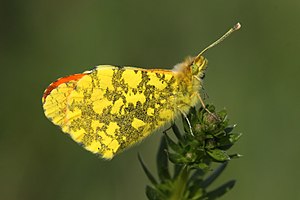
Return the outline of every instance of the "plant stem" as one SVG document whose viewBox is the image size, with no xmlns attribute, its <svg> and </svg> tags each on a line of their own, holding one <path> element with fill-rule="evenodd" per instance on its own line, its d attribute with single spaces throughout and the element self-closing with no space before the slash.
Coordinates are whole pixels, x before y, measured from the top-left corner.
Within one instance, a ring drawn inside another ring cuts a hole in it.
<svg viewBox="0 0 300 200">
<path fill-rule="evenodd" d="M 184 199 L 185 189 L 186 191 L 186 185 L 188 181 L 188 177 L 189 173 L 188 167 L 185 165 L 182 169 L 180 173 L 178 175 L 175 182 L 174 183 L 173 193 L 170 198 L 170 200 L 180 200 Z"/>
</svg>

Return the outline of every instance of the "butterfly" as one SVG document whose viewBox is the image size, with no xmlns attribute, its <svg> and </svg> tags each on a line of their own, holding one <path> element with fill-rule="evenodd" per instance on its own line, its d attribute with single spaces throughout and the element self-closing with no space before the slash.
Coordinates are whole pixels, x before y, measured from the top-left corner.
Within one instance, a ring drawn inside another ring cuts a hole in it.
<svg viewBox="0 0 300 200">
<path fill-rule="evenodd" d="M 100 65 L 89 71 L 60 78 L 49 85 L 44 92 L 42 99 L 43 108 L 46 117 L 56 125 L 60 126 L 63 132 L 69 134 L 74 141 L 80 144 L 87 150 L 93 153 L 98 154 L 105 159 L 111 159 L 118 153 L 141 141 L 153 132 L 168 123 L 173 121 L 178 115 L 183 114 L 185 117 L 190 108 L 200 102 L 204 108 L 205 105 L 201 97 L 200 92 L 203 86 L 203 80 L 207 66 L 207 59 L 202 55 L 205 51 L 219 43 L 233 32 L 239 29 L 242 26 L 238 23 L 216 41 L 207 47 L 195 57 L 189 57 L 183 62 L 176 65 L 172 70 L 156 69 L 148 69 L 126 66 L 120 67 L 109 65 Z"/>
</svg>

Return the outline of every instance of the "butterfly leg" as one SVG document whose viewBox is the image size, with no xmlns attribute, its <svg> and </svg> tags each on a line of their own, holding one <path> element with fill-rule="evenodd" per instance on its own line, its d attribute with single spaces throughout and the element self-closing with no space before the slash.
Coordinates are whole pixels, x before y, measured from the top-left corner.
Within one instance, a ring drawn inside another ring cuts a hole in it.
<svg viewBox="0 0 300 200">
<path fill-rule="evenodd" d="M 198 92 L 197 94 L 198 98 L 203 108 L 212 116 L 217 120 L 220 120 L 216 115 L 208 110 L 200 94 Z"/>
<path fill-rule="evenodd" d="M 190 132 L 191 135 L 194 136 L 192 129 L 191 123 L 190 122 L 186 114 L 187 113 L 184 113 L 179 107 L 178 109 L 184 117 L 187 122 L 189 126 Z"/>
<path fill-rule="evenodd" d="M 210 98 L 209 97 L 208 93 L 206 92 L 204 87 L 202 85 L 203 96 L 203 100 Z"/>
<path fill-rule="evenodd" d="M 203 108 L 211 115 L 215 118 L 218 119 L 218 117 L 217 117 L 207 109 L 205 104 L 200 94 L 197 92 L 198 93 L 194 93 L 193 92 L 192 97 L 195 95 L 197 95 L 198 98 Z M 200 85 L 202 80 L 197 76 L 194 76 L 194 78 L 200 82 Z"/>
</svg>

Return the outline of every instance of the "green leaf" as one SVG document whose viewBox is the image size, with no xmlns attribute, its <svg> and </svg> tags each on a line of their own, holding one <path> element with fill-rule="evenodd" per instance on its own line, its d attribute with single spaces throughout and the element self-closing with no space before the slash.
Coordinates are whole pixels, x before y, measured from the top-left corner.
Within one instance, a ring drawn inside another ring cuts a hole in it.
<svg viewBox="0 0 300 200">
<path fill-rule="evenodd" d="M 179 141 L 182 140 L 182 136 L 176 124 L 173 124 L 172 127 L 172 129 L 175 135 Z M 183 121 L 185 121 L 184 118 Z"/>
<path fill-rule="evenodd" d="M 201 197 L 203 196 L 204 192 L 204 188 L 201 188 L 201 181 L 203 180 L 196 180 L 196 181 L 192 183 L 188 189 L 189 193 L 189 197 L 188 198 L 189 200 L 194 199 L 192 200 L 197 200 Z"/>
<path fill-rule="evenodd" d="M 205 188 L 209 186 L 212 182 L 216 180 L 226 167 L 228 163 L 229 162 L 224 162 L 226 163 L 222 163 L 218 168 L 213 171 L 211 175 L 206 178 L 202 183 L 201 187 Z"/>
<path fill-rule="evenodd" d="M 207 195 L 206 195 L 209 200 L 214 200 L 220 197 L 230 190 L 234 187 L 236 181 L 234 180 L 233 180 L 226 182 L 226 183 L 214 190 L 207 193 Z"/>
<path fill-rule="evenodd" d="M 230 126 L 229 126 L 224 129 L 225 133 L 227 133 L 227 134 L 231 132 L 236 126 L 237 125 L 232 125 Z"/>
<path fill-rule="evenodd" d="M 196 169 L 195 171 L 190 177 L 187 185 L 190 187 L 188 188 L 189 194 L 189 199 L 197 199 L 203 195 L 203 187 L 201 187 L 201 185 L 203 181 L 202 179 L 204 175 L 204 171 L 200 169 Z"/>
<path fill-rule="evenodd" d="M 167 179 L 170 179 L 170 175 L 169 171 L 168 162 L 167 151 L 166 153 L 167 145 L 166 141 L 163 137 L 161 140 L 160 146 L 158 151 L 156 160 L 157 164 L 157 167 L 158 175 L 161 181 L 163 182 Z"/>
<path fill-rule="evenodd" d="M 193 108 L 191 108 L 189 112 L 188 119 L 189 119 L 191 124 L 196 124 L 199 120 L 197 112 L 194 106 Z"/>
<path fill-rule="evenodd" d="M 201 169 L 195 169 L 195 171 L 191 176 L 189 180 L 189 182 L 192 182 L 203 178 L 204 174 L 204 171 Z"/>
<path fill-rule="evenodd" d="M 242 157 L 242 155 L 235 153 L 237 154 L 231 154 L 228 156 L 232 159 L 234 159 Z"/>
<path fill-rule="evenodd" d="M 193 167 L 199 169 L 200 169 L 206 172 L 207 171 L 210 169 L 210 165 L 208 163 L 202 162 L 200 163 L 194 164 Z"/>
<path fill-rule="evenodd" d="M 229 139 L 232 144 L 233 144 L 239 140 L 242 135 L 242 133 L 233 133 L 228 136 L 230 136 Z"/>
<path fill-rule="evenodd" d="M 229 125 L 229 121 L 227 117 L 227 112 L 224 110 L 216 113 L 214 105 L 207 104 L 206 107 L 213 115 L 207 112 L 208 111 L 201 107 L 199 109 L 191 108 L 186 117 L 182 115 L 184 131 L 180 131 L 178 127 L 174 123 L 171 127 L 177 140 L 172 137 L 164 131 L 164 136 L 160 143 L 159 150 L 156 157 L 157 168 L 159 180 L 156 180 L 147 168 L 139 154 L 139 160 L 148 178 L 154 186 L 146 186 L 146 194 L 149 200 L 204 200 L 215 199 L 223 195 L 234 186 L 235 181 L 230 181 L 207 193 L 207 188 L 217 179 L 224 170 L 228 161 L 232 158 L 239 158 L 240 154 L 234 154 L 228 155 L 226 151 L 241 137 L 241 133 L 231 133 L 236 125 Z M 212 162 L 222 162 L 222 164 L 213 171 L 211 169 Z M 174 172 L 170 173 L 170 166 L 174 168 Z M 193 131 L 193 135 L 189 133 L 192 126 Z"/>
<path fill-rule="evenodd" d="M 182 165 L 178 164 L 175 164 L 174 167 L 174 172 L 173 179 L 176 179 L 178 175 L 179 175 L 181 171 L 184 166 L 185 165 L 180 164 Z"/>
<path fill-rule="evenodd" d="M 220 149 L 225 150 L 229 149 L 233 144 L 239 140 L 242 135 L 242 133 L 231 133 L 224 137 L 220 138 L 220 140 L 218 142 L 218 147 L 220 147 Z"/>
<path fill-rule="evenodd" d="M 159 192 L 153 188 L 149 186 L 146 186 L 146 196 L 147 196 L 149 200 L 162 200 L 162 198 Z"/>
<path fill-rule="evenodd" d="M 150 181 L 153 185 L 157 185 L 157 181 L 156 180 L 146 166 L 142 160 L 141 156 L 139 155 L 141 154 L 138 154 L 138 158 L 140 163 L 141 164 L 144 171 L 146 175 Z"/>
<path fill-rule="evenodd" d="M 207 152 L 211 157 L 217 161 L 220 161 L 221 162 L 230 160 L 230 158 L 227 154 L 226 151 L 225 151 L 218 149 L 214 149 L 212 150 L 208 150 Z"/>
<path fill-rule="evenodd" d="M 222 119 L 223 122 L 227 121 L 227 111 L 226 110 L 222 110 L 218 112 L 218 117 L 219 115 L 220 119 Z"/>
<path fill-rule="evenodd" d="M 213 113 L 214 111 L 215 113 L 215 106 L 211 104 L 207 104 L 206 107 L 209 111 Z M 206 112 L 206 111 L 205 110 L 205 112 Z"/>
<path fill-rule="evenodd" d="M 188 160 L 186 158 L 179 154 L 168 152 L 169 159 L 172 163 L 177 164 L 182 164 L 188 162 Z"/>
<path fill-rule="evenodd" d="M 166 134 L 164 135 L 165 137 L 165 141 L 166 139 L 167 144 L 171 149 L 177 153 L 181 153 L 182 152 L 182 148 L 177 144 Z"/>
</svg>

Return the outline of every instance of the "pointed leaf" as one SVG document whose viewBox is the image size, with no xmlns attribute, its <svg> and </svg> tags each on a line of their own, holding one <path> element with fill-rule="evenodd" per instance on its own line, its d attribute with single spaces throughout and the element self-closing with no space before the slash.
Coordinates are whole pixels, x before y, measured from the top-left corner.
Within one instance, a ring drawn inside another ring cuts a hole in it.
<svg viewBox="0 0 300 200">
<path fill-rule="evenodd" d="M 188 160 L 184 157 L 181 155 L 174 153 L 168 152 L 168 156 L 170 161 L 175 164 L 182 164 L 186 162 L 188 162 Z"/>
<path fill-rule="evenodd" d="M 146 186 L 146 196 L 147 196 L 149 200 L 161 200 L 161 196 L 158 191 L 153 188 L 149 186 Z"/>
<path fill-rule="evenodd" d="M 206 107 L 211 113 L 215 112 L 215 106 L 211 104 L 207 104 Z M 224 112 L 227 113 L 225 112 L 227 111 L 223 110 L 219 112 Z M 206 111 L 206 110 L 205 109 L 205 111 Z"/>
<path fill-rule="evenodd" d="M 176 179 L 179 174 L 184 166 L 185 165 L 179 164 L 174 164 L 174 172 L 173 179 Z"/>
<path fill-rule="evenodd" d="M 191 124 L 195 124 L 199 121 L 197 112 L 194 106 L 193 108 L 191 108 L 189 112 L 188 119 L 189 119 Z"/>
<path fill-rule="evenodd" d="M 216 189 L 212 191 L 208 192 L 206 196 L 207 196 L 209 200 L 214 200 L 223 195 L 227 192 L 234 187 L 236 181 L 234 180 L 230 180 L 232 181 L 229 181 Z"/>
<path fill-rule="evenodd" d="M 229 139 L 232 144 L 233 144 L 239 140 L 242 135 L 242 133 L 233 133 L 228 135 L 231 137 Z"/>
<path fill-rule="evenodd" d="M 142 160 L 141 156 L 139 155 L 141 154 L 138 154 L 138 158 L 140 163 L 141 164 L 144 171 L 146 175 L 152 184 L 155 185 L 157 184 L 157 181 L 156 180 L 146 166 Z"/>
<path fill-rule="evenodd" d="M 196 165 L 195 163 L 194 168 L 197 168 L 203 170 L 205 172 L 206 172 L 210 169 L 210 165 L 208 163 L 202 162 L 197 164 Z"/>
<path fill-rule="evenodd" d="M 174 133 L 179 141 L 182 140 L 182 136 L 176 124 L 173 124 L 172 127 L 172 129 Z M 188 128 L 187 130 L 189 130 Z M 183 121 L 184 123 L 184 120 Z"/>
<path fill-rule="evenodd" d="M 243 156 L 244 155 L 236 154 L 232 154 L 228 156 L 232 159 L 234 159 L 239 158 Z"/>
<path fill-rule="evenodd" d="M 201 186 L 203 181 L 202 179 L 204 174 L 204 171 L 200 169 L 196 169 L 194 173 L 193 173 L 189 179 L 187 184 L 189 188 L 188 190 L 189 192 L 189 199 L 196 199 L 200 197 L 200 196 L 198 197 L 199 193 L 202 197 L 203 189 Z"/>
<path fill-rule="evenodd" d="M 222 110 L 218 112 L 218 115 L 221 120 L 222 118 L 222 122 L 226 122 L 227 120 L 227 111 L 226 110 Z"/>
<path fill-rule="evenodd" d="M 217 161 L 223 162 L 226 161 L 230 160 L 230 158 L 227 154 L 226 151 L 225 151 L 218 149 L 215 149 L 211 150 L 207 151 L 207 152 L 211 157 Z"/>
<path fill-rule="evenodd" d="M 233 144 L 239 140 L 242 135 L 242 133 L 231 133 L 226 136 L 221 138 L 218 143 L 218 147 L 220 147 L 220 149 L 225 150 L 229 149 Z"/>
<path fill-rule="evenodd" d="M 201 169 L 196 169 L 195 171 L 191 176 L 189 180 L 189 182 L 193 182 L 197 180 L 202 179 L 204 175 L 204 171 Z"/>
<path fill-rule="evenodd" d="M 170 176 L 168 164 L 168 158 L 166 150 L 167 149 L 167 145 L 166 140 L 162 137 L 159 149 L 158 151 L 156 160 L 157 164 L 157 168 L 158 174 L 159 177 L 162 182 L 167 179 L 170 179 Z"/>
<path fill-rule="evenodd" d="M 210 176 L 209 176 L 203 181 L 201 186 L 204 188 L 208 187 L 214 180 L 216 180 L 226 167 L 228 163 L 229 162 L 224 162 L 226 163 L 222 163 L 219 167 L 218 165 L 218 168 L 214 170 Z"/>
<path fill-rule="evenodd" d="M 189 200 L 191 199 L 195 200 L 198 199 L 203 196 L 204 190 L 205 189 L 201 187 L 202 180 L 197 180 L 195 181 L 190 183 L 190 187 L 188 188 L 189 194 L 189 198 L 188 198 Z"/>
<path fill-rule="evenodd" d="M 224 129 L 225 133 L 227 133 L 227 134 L 231 132 L 236 126 L 237 125 L 232 125 L 230 126 L 229 126 Z"/>
<path fill-rule="evenodd" d="M 165 136 L 165 140 L 166 140 L 168 146 L 174 151 L 178 153 L 181 153 L 181 149 L 179 145 L 174 142 L 167 134 L 163 135 Z"/>
</svg>

